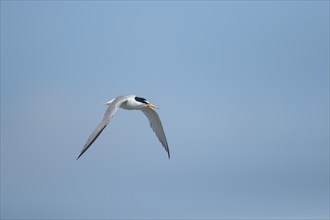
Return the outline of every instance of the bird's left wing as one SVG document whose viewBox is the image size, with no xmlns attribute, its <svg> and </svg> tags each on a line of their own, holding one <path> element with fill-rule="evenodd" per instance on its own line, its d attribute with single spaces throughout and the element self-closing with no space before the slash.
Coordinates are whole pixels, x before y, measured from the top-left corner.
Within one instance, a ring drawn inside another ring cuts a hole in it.
<svg viewBox="0 0 330 220">
<path fill-rule="evenodd" d="M 126 99 L 122 97 L 119 97 L 115 99 L 114 100 L 107 103 L 108 107 L 108 108 L 106 111 L 102 120 L 94 130 L 87 140 L 77 159 L 78 160 L 93 143 L 101 133 L 106 127 L 109 123 L 114 115 L 117 111 L 121 104 L 126 101 Z"/>
<path fill-rule="evenodd" d="M 148 107 L 145 107 L 140 110 L 147 116 L 150 124 L 150 126 L 153 130 L 166 151 L 168 155 L 168 158 L 170 158 L 170 154 L 168 145 L 163 127 L 160 119 L 156 111 Z"/>
</svg>

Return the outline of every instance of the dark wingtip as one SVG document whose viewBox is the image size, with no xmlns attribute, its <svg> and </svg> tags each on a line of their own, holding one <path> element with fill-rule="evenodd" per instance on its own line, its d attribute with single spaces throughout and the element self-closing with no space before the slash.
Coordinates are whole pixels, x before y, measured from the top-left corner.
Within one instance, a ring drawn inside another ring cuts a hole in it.
<svg viewBox="0 0 330 220">
<path fill-rule="evenodd" d="M 84 151 L 80 153 L 76 160 L 77 160 L 82 156 L 85 151 Z"/>
</svg>

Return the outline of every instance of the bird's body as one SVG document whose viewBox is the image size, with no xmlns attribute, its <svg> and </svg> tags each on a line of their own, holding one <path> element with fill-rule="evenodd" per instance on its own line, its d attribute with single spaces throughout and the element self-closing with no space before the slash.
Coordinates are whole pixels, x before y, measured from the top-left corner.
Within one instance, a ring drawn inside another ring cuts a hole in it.
<svg viewBox="0 0 330 220">
<path fill-rule="evenodd" d="M 103 119 L 95 129 L 88 139 L 81 152 L 77 159 L 79 159 L 84 153 L 93 143 L 109 123 L 116 112 L 120 108 L 127 110 L 140 110 L 146 115 L 149 120 L 151 128 L 152 128 L 156 135 L 168 154 L 169 159 L 170 155 L 168 145 L 164 131 L 159 117 L 157 113 L 153 108 L 158 108 L 150 103 L 145 99 L 134 95 L 122 95 L 124 96 L 119 96 L 105 103 L 108 107 L 104 115 Z"/>
</svg>

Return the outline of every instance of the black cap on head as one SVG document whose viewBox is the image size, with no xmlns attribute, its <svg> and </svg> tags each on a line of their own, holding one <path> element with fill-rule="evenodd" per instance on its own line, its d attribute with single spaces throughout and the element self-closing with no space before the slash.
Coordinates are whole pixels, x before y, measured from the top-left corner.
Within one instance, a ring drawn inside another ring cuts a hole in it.
<svg viewBox="0 0 330 220">
<path fill-rule="evenodd" d="M 147 104 L 149 103 L 146 99 L 139 97 L 135 97 L 135 100 L 142 103 Z"/>
</svg>

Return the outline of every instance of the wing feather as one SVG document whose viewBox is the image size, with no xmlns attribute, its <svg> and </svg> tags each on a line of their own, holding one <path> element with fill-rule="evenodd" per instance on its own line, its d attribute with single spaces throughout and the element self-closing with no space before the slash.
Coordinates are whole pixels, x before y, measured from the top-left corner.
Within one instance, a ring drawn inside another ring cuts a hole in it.
<svg viewBox="0 0 330 220">
<path fill-rule="evenodd" d="M 158 139 L 159 140 L 166 151 L 168 155 L 168 158 L 170 158 L 170 154 L 168 145 L 164 130 L 160 119 L 156 111 L 152 109 L 149 107 L 145 107 L 140 110 L 146 115 L 146 116 L 148 119 L 151 127 L 155 133 Z"/>
<path fill-rule="evenodd" d="M 94 130 L 87 140 L 81 152 L 77 158 L 77 160 L 81 157 L 94 142 L 98 137 L 101 133 L 107 126 L 110 122 L 113 116 L 114 116 L 121 104 L 127 100 L 126 97 L 122 96 L 120 97 L 118 97 L 112 101 L 111 101 L 107 103 L 108 107 L 108 108 L 106 111 L 102 120 Z"/>
</svg>

